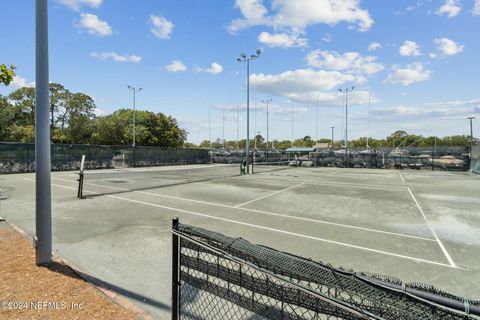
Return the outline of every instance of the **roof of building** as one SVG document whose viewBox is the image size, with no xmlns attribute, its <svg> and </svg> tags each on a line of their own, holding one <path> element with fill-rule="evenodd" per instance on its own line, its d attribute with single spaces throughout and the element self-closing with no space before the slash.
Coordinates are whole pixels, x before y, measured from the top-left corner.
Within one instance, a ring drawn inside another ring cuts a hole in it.
<svg viewBox="0 0 480 320">
<path fill-rule="evenodd" d="M 314 152 L 315 150 L 315 148 L 296 147 L 293 147 L 285 150 L 285 152 L 290 153 L 297 153 L 310 152 Z"/>
</svg>

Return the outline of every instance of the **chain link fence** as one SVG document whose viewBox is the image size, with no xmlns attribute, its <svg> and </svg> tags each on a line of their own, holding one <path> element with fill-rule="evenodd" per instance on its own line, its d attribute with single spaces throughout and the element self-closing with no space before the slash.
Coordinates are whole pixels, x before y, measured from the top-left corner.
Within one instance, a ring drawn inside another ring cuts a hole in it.
<svg viewBox="0 0 480 320">
<path fill-rule="evenodd" d="M 178 219 L 173 219 L 172 320 L 185 319 L 191 320 L 204 319 L 220 320 L 253 319 L 297 320 L 308 319 L 324 320 L 349 319 L 425 320 L 432 319 L 457 320 L 480 319 L 480 302 L 467 300 L 447 293 L 430 286 L 418 284 L 407 284 L 398 279 L 334 268 L 330 265 L 278 251 L 268 247 L 252 244 L 241 238 L 233 238 L 214 232 L 179 223 Z"/>
<path fill-rule="evenodd" d="M 406 168 L 415 169 L 426 169 L 456 171 L 467 171 L 469 168 L 469 150 L 467 146 L 461 146 L 457 147 L 420 147 L 398 148 L 358 149 L 348 149 L 348 153 L 345 149 L 322 149 L 309 155 L 315 166 L 340 167 L 373 168 L 391 168 L 402 169 Z"/>
<path fill-rule="evenodd" d="M 151 166 L 192 164 L 210 163 L 210 157 L 207 149 L 173 148 L 149 147 L 112 146 L 94 145 L 51 144 L 51 165 L 52 171 L 79 170 L 82 155 L 86 155 L 85 169 L 93 169 L 114 168 L 136 166 Z M 14 143 L 0 142 L 0 173 L 14 173 L 35 172 L 35 145 L 27 143 Z"/>
</svg>

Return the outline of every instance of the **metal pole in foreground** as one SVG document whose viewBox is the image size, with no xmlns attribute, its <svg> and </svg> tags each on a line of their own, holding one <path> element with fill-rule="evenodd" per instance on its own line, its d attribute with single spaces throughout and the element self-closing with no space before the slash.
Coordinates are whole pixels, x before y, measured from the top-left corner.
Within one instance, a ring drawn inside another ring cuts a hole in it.
<svg viewBox="0 0 480 320">
<path fill-rule="evenodd" d="M 237 59 L 238 62 L 247 62 L 247 127 L 246 148 L 246 173 L 248 174 L 250 173 L 250 169 L 249 144 L 249 96 L 250 98 L 249 86 L 250 82 L 249 81 L 249 75 L 250 71 L 249 66 L 250 61 L 258 58 L 262 50 L 258 49 L 257 49 L 255 54 L 251 55 L 248 59 L 244 53 L 240 54 L 240 58 Z"/>
<path fill-rule="evenodd" d="M 172 320 L 180 320 L 180 315 L 179 313 L 180 309 L 180 274 L 180 253 L 179 244 L 180 244 L 178 235 L 172 233 Z M 176 230 L 178 226 L 180 218 L 176 217 L 172 219 L 172 231 Z"/>
<path fill-rule="evenodd" d="M 250 174 L 250 164 L 249 141 L 249 94 L 250 96 L 249 87 L 249 76 L 250 70 L 249 66 L 250 60 L 247 60 L 247 126 L 246 145 L 246 174 Z"/>
<path fill-rule="evenodd" d="M 48 5 L 47 0 L 36 0 L 36 94 L 35 131 L 36 193 L 36 265 L 46 265 L 52 262 L 52 244 L 51 221 L 51 193 L 50 132 L 49 105 L 49 66 L 48 43 Z"/>
</svg>

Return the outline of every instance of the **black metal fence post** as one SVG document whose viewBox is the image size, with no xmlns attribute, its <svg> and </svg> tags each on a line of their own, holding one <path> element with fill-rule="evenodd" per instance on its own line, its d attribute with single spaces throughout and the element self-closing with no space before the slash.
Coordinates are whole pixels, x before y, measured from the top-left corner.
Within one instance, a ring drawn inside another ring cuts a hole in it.
<svg viewBox="0 0 480 320">
<path fill-rule="evenodd" d="M 180 253 L 179 244 L 180 244 L 178 235 L 173 233 L 172 236 L 172 320 L 180 320 L 180 285 Z M 172 231 L 177 229 L 179 222 L 179 217 L 172 218 Z"/>
</svg>

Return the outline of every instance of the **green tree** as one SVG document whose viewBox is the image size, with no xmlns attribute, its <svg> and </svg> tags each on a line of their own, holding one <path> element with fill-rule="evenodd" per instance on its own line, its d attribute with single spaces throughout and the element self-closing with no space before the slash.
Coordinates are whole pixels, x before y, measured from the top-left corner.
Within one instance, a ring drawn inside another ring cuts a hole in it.
<svg viewBox="0 0 480 320">
<path fill-rule="evenodd" d="M 8 68 L 5 64 L 1 64 L 0 67 L 0 83 L 2 83 L 7 86 L 11 83 L 15 74 L 14 69 L 15 71 L 15 66 L 11 65 Z"/>
<path fill-rule="evenodd" d="M 171 147 L 179 147 L 183 146 L 187 133 L 179 127 L 175 118 L 167 116 L 162 113 L 155 113 L 147 111 L 136 111 L 136 145 Z M 132 132 L 133 130 L 133 110 L 127 109 L 120 109 L 109 115 L 96 118 L 93 125 L 92 143 L 101 144 L 132 144 L 133 140 Z"/>
<path fill-rule="evenodd" d="M 51 123 L 50 127 L 51 133 L 51 137 L 53 137 L 55 132 L 55 125 L 56 121 L 55 114 L 59 112 L 59 109 L 66 110 L 66 104 L 70 97 L 69 90 L 65 89 L 63 85 L 56 83 L 49 83 L 50 99 L 50 115 L 51 113 L 50 119 Z M 62 128 L 63 131 L 63 125 Z"/>
<path fill-rule="evenodd" d="M 11 93 L 8 97 L 14 106 L 15 123 L 22 126 L 25 125 L 34 125 L 35 121 L 35 88 L 27 87 L 23 87 Z"/>
<path fill-rule="evenodd" d="M 12 127 L 12 125 L 15 121 L 14 114 L 14 107 L 9 102 L 7 97 L 0 95 L 0 141 L 6 141 L 10 140 L 10 136 Z"/>
</svg>

